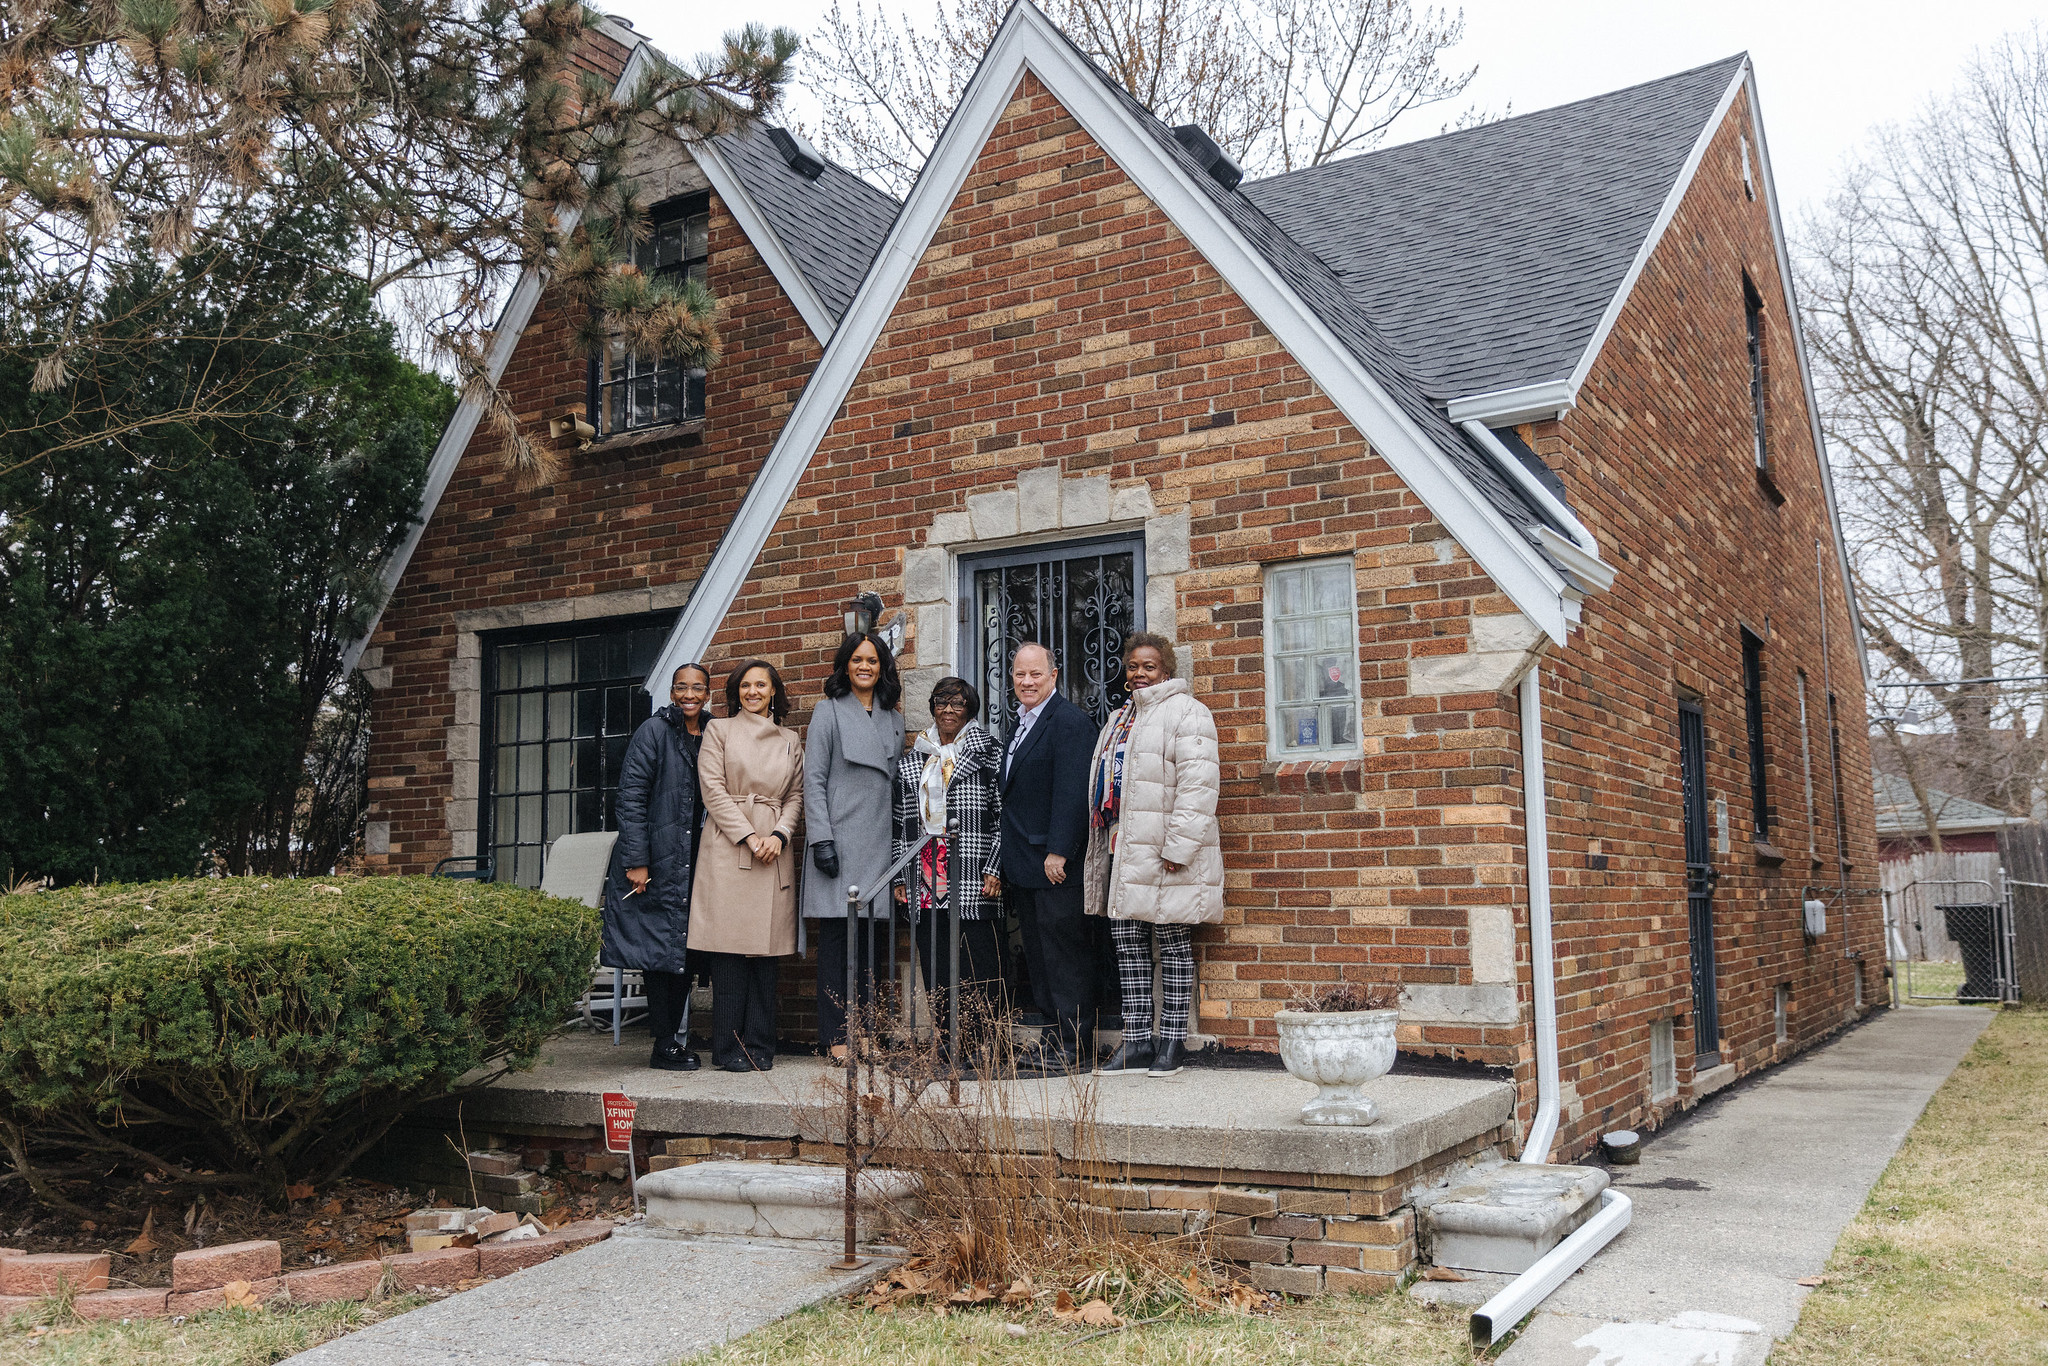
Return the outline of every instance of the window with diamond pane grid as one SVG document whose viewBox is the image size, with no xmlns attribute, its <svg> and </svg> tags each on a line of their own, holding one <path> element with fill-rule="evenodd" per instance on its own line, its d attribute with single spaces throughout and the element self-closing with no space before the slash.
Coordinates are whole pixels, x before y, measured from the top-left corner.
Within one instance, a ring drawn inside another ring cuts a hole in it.
<svg viewBox="0 0 2048 1366">
<path fill-rule="evenodd" d="M 1349 558 L 1275 566 L 1266 573 L 1266 657 L 1270 723 L 1269 752 L 1277 758 L 1298 758 L 1359 753 L 1357 612 L 1354 568 Z"/>
</svg>

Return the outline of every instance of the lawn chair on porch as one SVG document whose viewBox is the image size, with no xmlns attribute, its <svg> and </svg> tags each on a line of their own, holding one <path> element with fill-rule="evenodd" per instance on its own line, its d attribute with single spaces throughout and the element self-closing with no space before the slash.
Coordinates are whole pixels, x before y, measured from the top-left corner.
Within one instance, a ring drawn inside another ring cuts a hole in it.
<svg viewBox="0 0 2048 1366">
<path fill-rule="evenodd" d="M 550 846 L 544 866 L 540 890 L 546 893 L 580 901 L 591 907 L 600 907 L 616 831 L 562 835 Z M 593 1029 L 601 1028 L 599 1016 L 609 1016 L 615 1047 L 620 1043 L 623 1024 L 644 1015 L 647 1004 L 640 972 L 594 965 L 590 983 L 578 1006 L 581 1019 Z"/>
</svg>

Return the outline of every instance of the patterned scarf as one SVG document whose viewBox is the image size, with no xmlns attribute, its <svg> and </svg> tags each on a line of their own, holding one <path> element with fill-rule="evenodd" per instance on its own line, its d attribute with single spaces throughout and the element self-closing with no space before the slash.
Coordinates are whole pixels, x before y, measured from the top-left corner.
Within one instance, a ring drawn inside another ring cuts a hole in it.
<svg viewBox="0 0 2048 1366">
<path fill-rule="evenodd" d="M 1094 776 L 1091 801 L 1091 823 L 1095 829 L 1106 830 L 1116 826 L 1119 818 L 1126 747 L 1135 721 L 1135 697 L 1118 711 L 1112 722 L 1114 728 L 1110 744 L 1105 749 Z"/>
<path fill-rule="evenodd" d="M 925 757 L 925 762 L 919 785 L 919 812 L 923 830 L 928 834 L 941 835 L 946 831 L 947 819 L 946 793 L 954 774 L 959 732 L 952 743 L 941 743 L 936 725 L 919 734 L 913 746 L 914 752 Z"/>
</svg>

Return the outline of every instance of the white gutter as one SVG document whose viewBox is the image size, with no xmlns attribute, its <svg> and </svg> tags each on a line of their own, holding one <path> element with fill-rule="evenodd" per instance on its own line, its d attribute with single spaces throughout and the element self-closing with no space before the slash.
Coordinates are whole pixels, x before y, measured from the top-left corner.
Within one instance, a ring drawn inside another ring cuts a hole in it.
<svg viewBox="0 0 2048 1366">
<path fill-rule="evenodd" d="M 1541 714 L 1541 663 L 1532 667 L 1519 687 L 1534 1005 L 1535 1009 L 1538 1106 L 1519 1161 L 1529 1164 L 1545 1164 L 1557 1129 L 1560 1106 L 1559 1066 L 1554 955 L 1551 918 L 1550 869 L 1547 833 L 1547 802 Z"/>
<path fill-rule="evenodd" d="M 1484 423 L 1474 419 L 1460 424 L 1468 436 L 1488 452 L 1531 500 L 1565 528 L 1567 534 L 1560 534 L 1548 526 L 1539 525 L 1532 531 L 1532 537 L 1562 565 L 1594 591 L 1603 592 L 1612 586 L 1616 570 L 1601 559 L 1598 542 L 1563 502 L 1514 455 Z"/>
<path fill-rule="evenodd" d="M 1522 747 L 1536 1037 L 1538 1107 L 1519 1161 L 1524 1164 L 1545 1165 L 1556 1133 L 1560 1109 L 1560 1095 L 1554 953 L 1552 936 L 1546 788 L 1541 717 L 1541 664 L 1533 666 L 1520 685 Z M 1632 1204 L 1625 1194 L 1611 1187 L 1603 1192 L 1601 1211 L 1473 1313 L 1469 1326 L 1474 1351 L 1483 1351 L 1522 1320 L 1631 1222 Z"/>
</svg>

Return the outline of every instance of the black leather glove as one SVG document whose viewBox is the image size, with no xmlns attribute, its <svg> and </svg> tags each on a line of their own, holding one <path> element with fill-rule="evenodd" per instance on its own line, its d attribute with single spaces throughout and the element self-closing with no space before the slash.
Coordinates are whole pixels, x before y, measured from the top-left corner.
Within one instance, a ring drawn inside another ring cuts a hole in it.
<svg viewBox="0 0 2048 1366">
<path fill-rule="evenodd" d="M 821 875 L 830 878 L 836 878 L 841 870 L 834 841 L 823 841 L 812 845 L 812 858 L 814 866 Z"/>
</svg>

